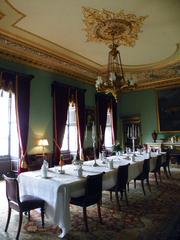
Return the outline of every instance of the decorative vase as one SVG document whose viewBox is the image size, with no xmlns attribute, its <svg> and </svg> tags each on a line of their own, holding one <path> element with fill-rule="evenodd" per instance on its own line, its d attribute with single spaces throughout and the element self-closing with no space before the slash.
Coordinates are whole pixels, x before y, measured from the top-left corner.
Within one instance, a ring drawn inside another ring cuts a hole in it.
<svg viewBox="0 0 180 240">
<path fill-rule="evenodd" d="M 155 144 L 157 139 L 157 135 L 158 135 L 156 131 L 154 130 L 153 134 L 152 132 L 152 137 L 154 141 Z"/>
</svg>

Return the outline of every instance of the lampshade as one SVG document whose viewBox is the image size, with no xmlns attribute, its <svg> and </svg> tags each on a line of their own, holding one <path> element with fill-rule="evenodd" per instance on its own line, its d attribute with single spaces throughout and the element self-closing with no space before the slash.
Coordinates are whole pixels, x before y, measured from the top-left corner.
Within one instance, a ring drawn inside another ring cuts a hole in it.
<svg viewBox="0 0 180 240">
<path fill-rule="evenodd" d="M 38 146 L 48 146 L 49 144 L 47 139 L 40 139 L 38 142 Z"/>
</svg>

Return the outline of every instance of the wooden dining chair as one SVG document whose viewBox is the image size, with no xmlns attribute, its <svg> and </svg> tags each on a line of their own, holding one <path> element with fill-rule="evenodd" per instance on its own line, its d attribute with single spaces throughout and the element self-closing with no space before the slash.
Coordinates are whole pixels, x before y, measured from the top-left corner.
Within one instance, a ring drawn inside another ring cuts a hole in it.
<svg viewBox="0 0 180 240">
<path fill-rule="evenodd" d="M 134 186 L 136 189 L 136 181 L 139 180 L 141 181 L 142 188 L 144 195 L 146 195 L 144 185 L 144 180 L 148 181 L 147 182 L 148 187 L 150 192 L 151 192 L 151 188 L 150 186 L 149 179 L 150 163 L 150 159 L 145 159 L 143 165 L 143 169 L 141 173 L 134 179 Z"/>
<path fill-rule="evenodd" d="M 70 203 L 75 205 L 80 206 L 83 208 L 83 215 L 85 226 L 87 233 L 89 230 L 88 226 L 87 217 L 86 208 L 91 205 L 97 204 L 98 215 L 100 220 L 100 223 L 102 223 L 101 210 L 102 189 L 102 178 L 104 173 L 102 173 L 95 175 L 91 175 L 87 176 L 85 189 L 85 193 L 83 196 L 77 197 L 74 198 L 74 197 L 71 198 Z"/>
<path fill-rule="evenodd" d="M 127 206 L 129 204 L 128 201 L 126 188 L 128 181 L 128 169 L 130 164 L 126 164 L 126 165 L 119 166 L 117 170 L 117 175 L 116 184 L 111 188 L 106 191 L 109 191 L 110 193 L 110 199 L 112 202 L 112 192 L 115 192 L 116 200 L 119 210 L 120 210 L 119 193 L 121 194 L 121 201 L 123 198 L 123 192 L 125 195 L 126 202 Z"/>
<path fill-rule="evenodd" d="M 29 195 L 25 195 L 21 197 L 21 201 L 19 195 L 19 187 L 18 182 L 16 178 L 9 177 L 5 175 L 3 175 L 3 177 L 6 183 L 6 194 L 8 202 L 8 214 L 7 221 L 5 229 L 5 232 L 7 232 L 8 226 L 10 221 L 11 213 L 11 209 L 15 210 L 15 211 L 19 212 L 19 222 L 18 229 L 16 237 L 16 240 L 18 240 L 21 228 L 23 215 L 23 212 L 28 212 L 28 217 L 30 221 L 30 210 L 40 208 L 41 210 L 42 225 L 44 228 L 44 209 L 45 201 L 37 197 L 36 197 Z"/>
<path fill-rule="evenodd" d="M 153 173 L 154 173 L 156 183 L 158 186 L 157 173 L 158 173 L 160 181 L 161 182 L 162 181 L 161 176 L 161 170 L 160 172 L 161 166 L 161 155 L 158 155 L 156 160 L 156 164 L 154 169 L 150 171 Z"/>
<path fill-rule="evenodd" d="M 165 158 L 167 159 L 165 161 L 161 163 L 161 167 L 163 167 L 164 171 L 165 174 L 168 179 L 170 175 L 171 177 L 170 164 L 170 153 L 171 152 L 167 151 L 166 154 Z"/>
</svg>

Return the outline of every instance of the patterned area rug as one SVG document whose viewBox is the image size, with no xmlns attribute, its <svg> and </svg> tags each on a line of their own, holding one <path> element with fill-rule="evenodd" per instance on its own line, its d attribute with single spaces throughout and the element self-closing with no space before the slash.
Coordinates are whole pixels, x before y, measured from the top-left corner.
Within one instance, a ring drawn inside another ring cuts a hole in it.
<svg viewBox="0 0 180 240">
<path fill-rule="evenodd" d="M 115 199 L 114 195 L 112 203 L 109 198 L 109 193 L 104 191 L 103 193 L 102 208 L 101 207 L 102 212 L 103 224 L 100 225 L 95 205 L 87 209 L 89 232 L 85 232 L 82 210 L 80 207 L 72 206 L 71 204 L 71 211 L 72 229 L 66 236 L 64 239 L 71 240 L 95 240 L 93 239 L 103 240 L 176 240 L 180 239 L 179 223 L 180 215 L 180 169 L 173 168 L 172 171 L 172 177 L 167 180 L 162 172 L 162 183 L 156 185 L 153 174 L 150 178 L 151 192 L 146 188 L 146 196 L 143 195 L 142 189 L 140 183 L 137 183 L 136 189 L 134 189 L 133 181 L 130 185 L 130 190 L 128 194 L 129 206 L 126 206 L 126 201 L 121 201 L 121 211 L 118 211 Z M 31 220 L 29 223 L 26 216 L 24 216 L 23 225 L 19 239 L 26 240 L 30 239 L 35 240 L 40 240 L 59 239 L 58 236 L 60 229 L 50 223 L 45 218 L 45 228 L 41 228 L 41 221 L 40 214 L 36 211 L 31 211 Z M 17 230 L 18 216 L 15 211 L 13 212 L 9 226 L 8 233 L 4 233 L 4 227 L 6 222 L 7 210 L 6 201 L 2 201 L 0 208 L 1 219 L 0 220 L 0 240 L 14 239 Z M 0 188 L 4 191 L 4 184 L 0 182 Z"/>
</svg>

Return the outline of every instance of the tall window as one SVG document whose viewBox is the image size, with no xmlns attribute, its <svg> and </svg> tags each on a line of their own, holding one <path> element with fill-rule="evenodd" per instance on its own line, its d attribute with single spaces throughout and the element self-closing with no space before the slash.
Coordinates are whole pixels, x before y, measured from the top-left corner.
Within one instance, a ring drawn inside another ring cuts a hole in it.
<svg viewBox="0 0 180 240">
<path fill-rule="evenodd" d="M 15 109 L 15 96 L 12 92 L 11 98 L 9 95 L 9 92 L 1 90 L 0 103 L 0 157 L 9 157 L 14 158 L 19 157 L 19 143 L 17 131 L 17 127 Z"/>
<path fill-rule="evenodd" d="M 111 112 L 110 108 L 108 108 L 107 113 L 107 118 L 105 131 L 104 144 L 106 148 L 111 148 L 112 146 L 112 119 Z"/>
<path fill-rule="evenodd" d="M 62 146 L 61 150 L 63 151 L 68 150 L 72 153 L 76 153 L 77 151 L 78 142 L 77 129 L 76 112 L 75 104 L 70 103 L 69 106 L 67 115 L 67 119 L 66 124 L 64 137 Z"/>
</svg>

